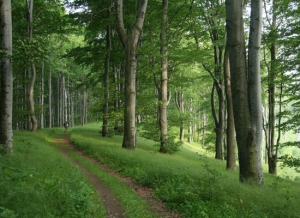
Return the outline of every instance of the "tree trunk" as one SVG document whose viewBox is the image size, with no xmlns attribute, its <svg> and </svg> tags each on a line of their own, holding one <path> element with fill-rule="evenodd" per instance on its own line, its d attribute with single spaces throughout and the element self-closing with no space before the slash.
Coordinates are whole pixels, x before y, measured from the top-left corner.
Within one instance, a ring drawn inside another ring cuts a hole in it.
<svg viewBox="0 0 300 218">
<path fill-rule="evenodd" d="M 137 43 L 141 34 L 143 27 L 144 21 L 148 0 L 141 0 L 139 6 L 137 19 L 135 24 L 130 35 L 127 36 L 124 26 L 123 13 L 123 0 L 115 0 L 116 10 L 116 21 L 118 34 L 122 44 L 125 50 L 125 96 L 124 119 L 124 134 L 122 147 L 132 149 L 136 148 L 136 127 L 135 123 L 136 101 L 136 68 L 137 64 L 136 55 L 136 51 Z"/>
<path fill-rule="evenodd" d="M 225 51 L 224 58 L 224 72 L 225 86 L 225 90 L 227 105 L 227 121 L 226 136 L 227 134 L 226 143 L 227 147 L 226 164 L 226 169 L 229 170 L 234 170 L 236 169 L 236 165 L 235 138 L 235 131 L 234 122 L 233 109 L 232 96 L 230 78 L 229 54 L 227 46 Z"/>
<path fill-rule="evenodd" d="M 259 54 L 260 38 L 261 8 L 261 0 L 253 0 L 251 3 L 251 22 L 250 26 L 249 57 L 249 85 L 247 79 L 246 54 L 244 35 L 243 9 L 242 0 L 226 0 L 226 14 L 228 39 L 232 92 L 233 106 L 238 148 L 240 171 L 240 181 L 243 182 L 255 183 L 259 185 L 263 185 L 263 178 L 260 153 L 262 125 L 262 116 L 260 93 Z"/>
<path fill-rule="evenodd" d="M 31 73 L 29 75 L 31 76 L 30 81 L 30 86 L 28 91 L 29 111 L 30 112 L 29 116 L 29 120 L 31 127 L 31 131 L 35 132 L 37 129 L 38 125 L 37 120 L 35 116 L 34 99 L 34 88 L 36 77 L 36 68 L 34 62 L 34 60 L 29 60 L 27 61 L 32 61 L 32 63 L 30 66 Z M 27 20 L 29 24 L 28 32 L 29 36 L 29 42 L 31 43 L 33 39 L 33 0 L 26 0 L 28 16 Z"/>
<path fill-rule="evenodd" d="M 251 3 L 250 31 L 249 36 L 249 42 L 248 53 L 249 51 L 248 60 L 248 72 L 249 78 L 248 84 L 249 94 L 250 110 L 251 128 L 254 135 L 253 146 L 253 151 L 249 154 L 253 155 L 253 160 L 255 171 L 255 178 L 257 183 L 261 185 L 263 184 L 263 174 L 261 160 L 261 154 L 262 132 L 262 101 L 261 92 L 262 88 L 261 86 L 260 63 L 260 52 L 261 40 L 262 18 L 262 0 L 252 0 Z"/>
<path fill-rule="evenodd" d="M 103 107 L 103 116 L 102 133 L 102 137 L 107 137 L 109 136 L 108 125 L 108 113 L 109 89 L 109 67 L 110 57 L 111 39 L 111 28 L 112 27 L 108 26 L 106 32 L 106 45 L 107 49 L 105 58 L 104 75 L 103 79 L 104 93 L 104 102 L 105 100 Z"/>
<path fill-rule="evenodd" d="M 215 123 L 216 140 L 215 143 L 215 158 L 218 159 L 223 160 L 223 145 L 224 125 L 224 102 L 223 91 L 218 86 L 220 85 L 215 82 L 214 82 L 211 94 L 211 102 L 212 112 Z M 219 105 L 218 112 L 219 112 L 217 117 L 215 110 L 214 90 L 217 89 Z"/>
<path fill-rule="evenodd" d="M 40 116 L 40 126 L 42 130 L 44 127 L 44 61 L 42 61 L 41 79 L 41 84 L 40 105 L 41 109 Z"/>
<path fill-rule="evenodd" d="M 184 99 L 184 95 L 183 91 L 180 91 L 176 92 L 175 90 L 175 96 L 174 98 L 176 106 L 181 113 L 184 113 L 185 111 Z M 179 137 L 181 142 L 185 141 L 184 140 L 184 122 L 181 117 L 180 126 L 180 130 Z M 180 88 L 181 90 L 181 87 Z"/>
<path fill-rule="evenodd" d="M 34 62 L 31 66 L 32 71 L 31 73 L 31 77 L 29 91 L 28 95 L 29 101 L 30 118 L 31 124 L 31 131 L 35 132 L 37 129 L 38 125 L 37 120 L 35 114 L 34 97 L 34 88 L 36 77 L 36 70 Z"/>
<path fill-rule="evenodd" d="M 268 86 L 269 95 L 268 98 L 269 113 L 268 120 L 268 145 L 267 149 L 268 165 L 268 172 L 271 174 L 276 175 L 277 173 L 277 154 L 275 146 L 279 146 L 274 144 L 275 138 L 275 80 L 277 68 L 276 65 L 276 47 L 275 40 L 274 38 L 271 44 L 270 50 L 271 56 L 271 64 L 270 71 L 268 77 L 269 77 Z M 274 34 L 276 30 L 276 23 L 275 4 L 275 0 L 273 2 L 273 15 L 271 28 L 272 28 L 270 34 Z"/>
<path fill-rule="evenodd" d="M 11 59 L 12 53 L 12 30 L 11 7 L 11 0 L 1 0 L 0 2 L 1 12 L 0 17 L 1 15 L 1 49 L 5 51 L 7 56 L 1 59 L 1 72 L 0 76 L 1 82 L 1 97 L 0 101 L 1 105 L 0 110 L 0 120 L 1 124 L 0 135 L 0 144 L 5 145 L 7 150 L 5 151 L 8 153 L 13 153 L 13 142 L 12 119 L 12 115 L 13 93 L 13 86 L 12 63 Z M 2 150 L 0 150 L 0 153 L 2 153 Z"/>
<path fill-rule="evenodd" d="M 49 103 L 48 107 L 49 115 L 48 115 L 49 117 L 48 118 L 49 122 L 48 127 L 51 128 L 52 128 L 52 86 L 51 73 L 51 69 L 49 74 L 48 81 L 48 105 Z"/>
<path fill-rule="evenodd" d="M 159 118 L 160 128 L 160 152 L 168 152 L 168 122 L 167 116 L 168 94 L 168 62 L 167 55 L 168 57 L 167 36 L 167 29 L 168 23 L 167 19 L 168 19 L 167 13 L 168 7 L 168 0 L 162 0 L 162 8 L 163 12 L 162 13 L 161 34 L 160 38 L 161 40 L 161 73 L 161 98 Z"/>
<path fill-rule="evenodd" d="M 87 87 L 88 86 L 84 85 L 83 96 L 83 106 L 82 110 L 83 108 L 82 121 L 82 126 L 86 125 L 87 123 Z M 85 84 L 86 82 L 86 75 L 85 77 Z"/>
</svg>

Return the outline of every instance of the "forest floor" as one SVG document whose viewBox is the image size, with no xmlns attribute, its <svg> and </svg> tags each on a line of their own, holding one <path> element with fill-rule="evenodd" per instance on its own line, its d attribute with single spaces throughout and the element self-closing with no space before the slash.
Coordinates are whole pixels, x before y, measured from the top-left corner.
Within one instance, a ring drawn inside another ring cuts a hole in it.
<svg viewBox="0 0 300 218">
<path fill-rule="evenodd" d="M 109 174 L 114 176 L 123 182 L 133 190 L 143 199 L 147 202 L 153 212 L 155 212 L 159 217 L 170 218 L 179 218 L 181 215 L 173 211 L 168 210 L 165 204 L 154 197 L 153 193 L 151 189 L 146 187 L 142 187 L 136 184 L 131 178 L 125 177 L 117 173 L 110 169 L 105 165 L 98 162 L 95 159 L 85 155 L 74 146 L 71 142 L 69 138 L 69 134 L 61 134 L 56 138 L 55 142 L 64 155 L 80 168 L 85 175 L 98 192 L 99 197 L 103 203 L 103 204 L 106 209 L 106 218 L 121 218 L 126 217 L 125 212 L 121 205 L 119 201 L 110 190 L 103 183 L 98 177 L 86 168 L 73 158 L 71 157 L 66 148 L 67 147 L 80 156 L 99 167 L 104 171 Z"/>
</svg>

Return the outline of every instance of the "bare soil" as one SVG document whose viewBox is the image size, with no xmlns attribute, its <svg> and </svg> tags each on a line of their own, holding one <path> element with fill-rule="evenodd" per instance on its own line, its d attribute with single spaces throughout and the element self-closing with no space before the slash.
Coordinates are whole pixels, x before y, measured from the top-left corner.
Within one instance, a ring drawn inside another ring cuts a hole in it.
<svg viewBox="0 0 300 218">
<path fill-rule="evenodd" d="M 105 165 L 96 161 L 95 159 L 85 155 L 74 146 L 71 142 L 68 134 L 61 134 L 55 141 L 55 142 L 64 155 L 68 158 L 81 169 L 88 179 L 98 192 L 99 197 L 103 203 L 106 209 L 106 218 L 127 218 L 124 214 L 125 212 L 121 205 L 119 201 L 110 190 L 103 183 L 98 177 L 70 156 L 67 151 L 66 147 L 70 148 L 74 152 L 99 167 L 104 171 L 114 176 L 123 182 L 133 190 L 142 198 L 147 202 L 153 212 L 157 213 L 159 217 L 168 218 L 178 218 L 182 216 L 175 212 L 168 209 L 165 204 L 154 197 L 153 192 L 150 188 L 140 186 L 135 183 L 132 179 L 128 177 L 124 177 L 118 173 L 115 172 L 109 168 Z"/>
</svg>

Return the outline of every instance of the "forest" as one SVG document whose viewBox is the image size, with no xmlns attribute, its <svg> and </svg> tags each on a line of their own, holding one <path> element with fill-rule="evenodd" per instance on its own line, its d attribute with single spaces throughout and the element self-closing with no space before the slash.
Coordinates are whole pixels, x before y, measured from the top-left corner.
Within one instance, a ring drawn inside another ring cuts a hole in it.
<svg viewBox="0 0 300 218">
<path fill-rule="evenodd" d="M 290 180 L 298 185 L 299 179 L 300 156 L 299 75 L 298 71 L 300 60 L 298 52 L 300 37 L 299 17 L 300 6 L 297 0 L 175 0 L 170 3 L 166 0 L 104 0 L 1 0 L 1 34 L 0 135 L 0 157 L 12 156 L 15 150 L 14 135 L 31 133 L 32 137 L 40 131 L 61 128 L 68 122 L 72 141 L 72 128 L 97 123 L 98 136 L 109 139 L 121 137 L 119 147 L 132 151 L 139 149 L 143 140 L 152 140 L 157 152 L 167 158 L 178 153 L 187 146 L 197 146 L 221 163 L 228 172 L 237 174 L 239 183 L 265 187 L 265 174 Z"/>
</svg>

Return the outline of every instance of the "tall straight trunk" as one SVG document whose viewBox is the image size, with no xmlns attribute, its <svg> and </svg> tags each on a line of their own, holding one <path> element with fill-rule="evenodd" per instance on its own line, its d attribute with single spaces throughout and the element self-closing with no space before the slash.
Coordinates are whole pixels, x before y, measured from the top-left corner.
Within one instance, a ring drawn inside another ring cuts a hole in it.
<svg viewBox="0 0 300 218">
<path fill-rule="evenodd" d="M 64 93 L 63 91 L 64 99 L 64 109 L 63 107 L 64 111 L 64 123 L 69 120 L 68 107 L 69 107 L 68 104 L 68 91 L 66 83 L 67 83 L 67 79 L 64 75 L 64 91 L 63 89 Z"/>
<path fill-rule="evenodd" d="M 202 116 L 202 124 L 201 122 L 202 128 L 202 148 L 206 147 L 205 146 L 206 138 L 206 125 L 208 120 L 206 119 L 208 119 L 206 113 L 204 112 Z"/>
<path fill-rule="evenodd" d="M 42 61 L 41 79 L 41 90 L 40 105 L 41 109 L 40 116 L 40 126 L 42 130 L 44 127 L 44 61 Z"/>
<path fill-rule="evenodd" d="M 136 51 L 137 43 L 141 34 L 143 27 L 144 21 L 148 0 L 141 0 L 139 4 L 138 13 L 135 25 L 133 27 L 130 35 L 127 35 L 124 25 L 123 14 L 123 0 L 115 0 L 116 10 L 116 23 L 118 34 L 125 51 L 125 96 L 124 119 L 124 134 L 122 147 L 132 149 L 136 148 L 136 127 L 135 123 L 136 109 L 136 68 L 137 64 L 136 55 Z"/>
<path fill-rule="evenodd" d="M 181 113 L 184 113 L 185 112 L 184 95 L 183 91 L 180 91 L 176 92 L 175 90 L 175 96 L 174 98 L 175 104 L 179 111 L 181 111 Z M 181 120 L 180 123 L 180 128 L 179 137 L 181 142 L 185 141 L 184 140 L 184 120 Z M 180 88 L 181 90 L 181 87 Z"/>
<path fill-rule="evenodd" d="M 276 175 L 277 173 L 277 150 L 276 146 L 278 146 L 278 144 L 275 145 L 275 90 L 275 79 L 277 70 L 276 61 L 276 46 L 275 39 L 271 39 L 274 41 L 271 44 L 270 50 L 271 56 L 271 65 L 269 74 L 268 89 L 269 93 L 268 100 L 269 111 L 268 122 L 268 138 L 267 150 L 268 164 L 268 172 L 271 174 Z M 271 29 L 271 34 L 274 34 L 276 30 L 276 18 L 275 1 L 277 0 L 273 0 L 273 13 Z"/>
<path fill-rule="evenodd" d="M 108 106 L 109 96 L 109 67 L 110 57 L 111 39 L 111 28 L 109 24 L 106 31 L 106 47 L 107 49 L 105 59 L 103 80 L 104 90 L 104 95 L 103 114 L 102 135 L 103 137 L 107 137 L 109 136 L 108 127 L 108 110 L 109 104 Z"/>
<path fill-rule="evenodd" d="M 1 59 L 1 72 L 0 77 L 1 81 L 0 100 L 1 107 L 0 108 L 0 120 L 1 124 L 0 135 L 0 144 L 5 145 L 8 153 L 13 153 L 13 142 L 12 119 L 12 115 L 13 93 L 13 84 L 12 63 L 11 59 L 12 53 L 12 30 L 11 7 L 11 0 L 0 0 L 1 22 L 1 49 L 5 51 L 7 56 Z"/>
<path fill-rule="evenodd" d="M 235 170 L 236 168 L 236 157 L 235 147 L 236 149 L 235 142 L 235 135 L 234 118 L 233 111 L 232 94 L 231 90 L 230 73 L 229 58 L 229 54 L 227 46 L 226 47 L 226 48 L 224 56 L 224 72 L 225 86 L 225 90 L 227 105 L 227 121 L 226 136 L 227 134 L 226 141 L 227 149 L 226 162 L 226 169 L 229 170 Z"/>
<path fill-rule="evenodd" d="M 263 185 L 263 178 L 260 153 L 262 129 L 261 93 L 260 86 L 261 84 L 259 70 L 260 33 L 261 17 L 261 0 L 251 0 L 251 17 L 249 43 L 249 72 L 248 70 L 249 78 L 247 78 L 246 53 L 244 34 L 243 7 L 242 0 L 226 0 L 226 13 L 228 40 L 231 78 L 234 115 L 236 133 L 236 137 L 238 148 L 240 172 L 240 181 L 243 182 L 255 183 L 259 185 Z"/>
<path fill-rule="evenodd" d="M 57 82 L 56 97 L 57 95 L 56 100 L 57 98 L 56 106 L 57 104 L 56 108 L 57 120 L 57 125 L 58 127 L 62 126 L 61 119 L 61 104 L 62 106 L 61 101 L 61 84 L 60 73 L 58 72 Z"/>
<path fill-rule="evenodd" d="M 253 149 L 254 153 L 250 152 L 251 156 L 253 153 L 253 166 L 255 169 L 255 177 L 258 184 L 263 184 L 263 175 L 261 159 L 261 154 L 262 132 L 263 132 L 262 125 L 262 101 L 261 92 L 262 88 L 261 86 L 260 63 L 260 52 L 261 40 L 262 18 L 262 0 L 251 0 L 251 9 L 250 26 L 248 54 L 248 72 L 249 78 L 248 84 L 249 94 L 250 110 L 251 128 L 254 136 L 253 145 Z"/>
<path fill-rule="evenodd" d="M 218 83 L 215 81 L 213 85 L 212 91 L 211 94 L 211 102 L 212 112 L 215 124 L 216 139 L 215 140 L 215 158 L 218 159 L 223 160 L 223 145 L 224 125 L 224 98 L 222 88 L 220 88 Z M 218 110 L 218 114 L 216 114 L 215 105 L 215 101 L 214 97 L 216 88 L 217 90 L 219 107 Z"/>
<path fill-rule="evenodd" d="M 159 115 L 160 115 L 159 119 L 160 129 L 160 152 L 168 152 L 168 121 L 167 116 L 168 94 L 168 56 L 167 37 L 168 15 L 167 17 L 168 4 L 168 0 L 162 0 L 162 8 L 163 12 L 162 13 L 161 34 L 160 38 L 161 40 L 161 74 L 161 101 L 159 109 L 160 111 Z"/>
<path fill-rule="evenodd" d="M 49 121 L 48 127 L 51 128 L 52 128 L 52 86 L 51 73 L 51 69 L 49 74 L 48 81 L 48 110 L 49 112 L 48 117 L 49 115 L 48 120 L 49 120 L 48 123 Z"/>
<path fill-rule="evenodd" d="M 84 85 L 83 94 L 83 106 L 82 110 L 83 108 L 82 119 L 82 126 L 86 125 L 87 123 L 87 89 L 86 85 Z M 86 81 L 86 75 L 85 77 L 85 83 Z"/>
</svg>

